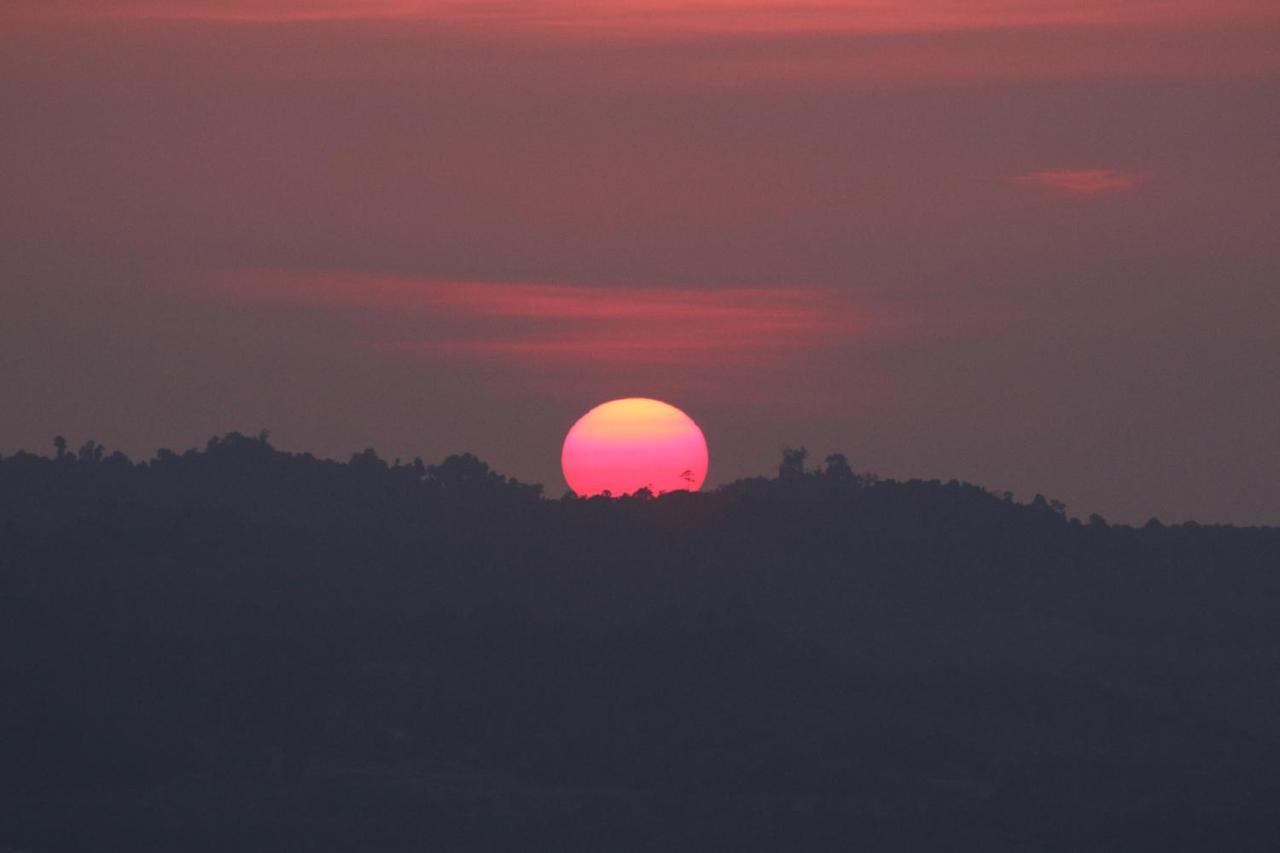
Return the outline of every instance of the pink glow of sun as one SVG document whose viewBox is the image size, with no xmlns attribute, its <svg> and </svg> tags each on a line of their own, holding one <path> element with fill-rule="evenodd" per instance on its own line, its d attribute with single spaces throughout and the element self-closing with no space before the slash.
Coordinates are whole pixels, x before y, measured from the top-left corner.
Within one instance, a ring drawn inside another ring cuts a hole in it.
<svg viewBox="0 0 1280 853">
<path fill-rule="evenodd" d="M 595 407 L 579 419 L 568 432 L 562 450 L 562 467 L 567 484 L 578 496 L 593 496 L 607 492 L 619 497 L 646 487 L 655 494 L 682 490 L 697 491 L 705 481 L 708 468 L 708 450 L 704 435 L 695 422 L 681 410 L 664 402 L 645 398 L 629 398 L 611 401 Z"/>
</svg>

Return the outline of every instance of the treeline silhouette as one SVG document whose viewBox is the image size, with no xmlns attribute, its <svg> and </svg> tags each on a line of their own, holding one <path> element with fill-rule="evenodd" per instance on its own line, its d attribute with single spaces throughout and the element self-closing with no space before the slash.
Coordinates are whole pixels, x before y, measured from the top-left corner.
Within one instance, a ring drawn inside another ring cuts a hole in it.
<svg viewBox="0 0 1280 853">
<path fill-rule="evenodd" d="M 368 449 L 343 463 L 275 450 L 267 437 L 230 433 L 199 449 L 136 463 L 91 441 L 73 452 L 60 437 L 51 457 L 20 453 L 0 461 L 0 850 L 259 851 L 305 850 L 882 851 L 1273 851 L 1280 836 L 1280 529 L 1149 523 L 1138 528 L 1070 518 L 1062 505 L 1039 496 L 1027 505 L 963 482 L 890 481 L 857 471 L 839 453 L 812 467 L 803 449 L 785 451 L 776 477 L 742 480 L 708 493 L 552 499 L 464 454 L 434 464 L 387 462 Z"/>
</svg>

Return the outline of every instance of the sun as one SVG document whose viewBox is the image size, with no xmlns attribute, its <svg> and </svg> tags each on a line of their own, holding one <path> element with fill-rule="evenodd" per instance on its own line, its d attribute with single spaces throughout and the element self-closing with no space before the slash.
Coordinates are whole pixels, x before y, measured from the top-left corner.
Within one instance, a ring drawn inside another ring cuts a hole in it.
<svg viewBox="0 0 1280 853">
<path fill-rule="evenodd" d="M 675 406 L 649 398 L 626 398 L 601 404 L 583 415 L 567 433 L 562 450 L 562 466 L 566 482 L 580 496 L 594 496 L 606 492 L 624 496 L 646 487 L 655 494 L 682 490 L 697 491 L 705 481 L 708 468 L 708 448 L 702 431 L 690 417 Z"/>
</svg>

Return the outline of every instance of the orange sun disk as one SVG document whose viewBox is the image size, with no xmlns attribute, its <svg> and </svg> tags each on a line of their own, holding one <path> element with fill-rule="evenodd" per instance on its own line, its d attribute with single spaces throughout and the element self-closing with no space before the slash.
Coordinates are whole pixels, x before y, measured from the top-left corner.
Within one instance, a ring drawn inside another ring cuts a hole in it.
<svg viewBox="0 0 1280 853">
<path fill-rule="evenodd" d="M 644 398 L 629 398 L 608 402 L 594 408 L 576 422 L 566 436 L 562 450 L 562 466 L 566 482 L 576 494 L 586 497 L 608 492 L 614 495 L 630 494 L 645 487 L 656 494 L 680 490 L 697 491 L 705 481 L 708 467 L 708 450 L 704 435 L 695 422 L 678 408 L 656 400 Z"/>
</svg>

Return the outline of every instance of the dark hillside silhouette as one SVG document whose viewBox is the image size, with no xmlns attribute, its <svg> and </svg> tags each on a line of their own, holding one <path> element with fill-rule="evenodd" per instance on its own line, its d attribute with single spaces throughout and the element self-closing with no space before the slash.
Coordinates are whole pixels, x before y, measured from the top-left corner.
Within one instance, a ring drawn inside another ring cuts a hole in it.
<svg viewBox="0 0 1280 853">
<path fill-rule="evenodd" d="M 1275 851 L 1280 818 L 1280 530 L 1151 523 L 1139 528 L 1070 518 L 1062 505 L 1038 495 L 1029 505 L 961 482 L 878 480 L 835 453 L 813 468 L 804 450 L 786 450 L 776 478 L 747 479 L 708 493 L 550 499 L 466 454 L 435 463 L 386 461 L 369 449 L 342 463 L 274 450 L 267 437 L 229 434 L 200 449 L 134 462 L 91 441 L 76 450 L 58 437 L 53 458 L 22 453 L 0 460 L 0 850 L 259 851 L 301 850 L 668 851 Z"/>
</svg>

